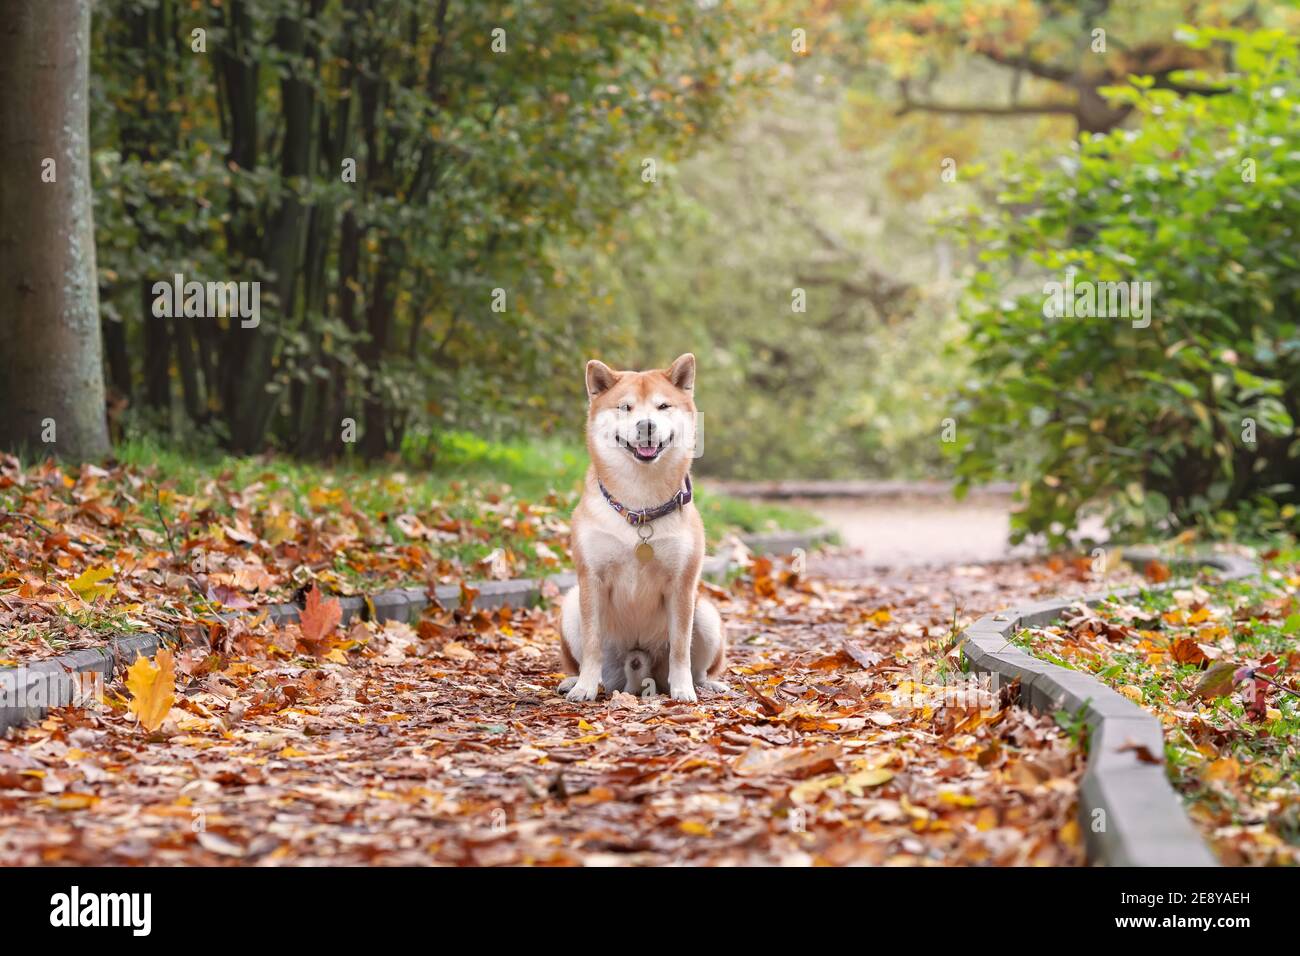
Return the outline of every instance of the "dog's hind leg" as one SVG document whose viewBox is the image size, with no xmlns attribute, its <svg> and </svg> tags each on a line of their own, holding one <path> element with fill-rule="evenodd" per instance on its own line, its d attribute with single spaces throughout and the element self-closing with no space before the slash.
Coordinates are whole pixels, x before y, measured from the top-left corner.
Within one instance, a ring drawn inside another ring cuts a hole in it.
<svg viewBox="0 0 1300 956">
<path fill-rule="evenodd" d="M 560 646 L 560 656 L 563 669 L 572 676 L 567 677 L 559 684 L 557 691 L 562 694 L 567 693 L 577 682 L 577 674 L 580 669 L 580 661 L 582 649 L 581 628 L 581 617 L 577 586 L 566 593 L 561 603 Z"/>
<path fill-rule="evenodd" d="M 725 666 L 726 645 L 725 632 L 719 612 L 711 602 L 702 599 L 697 602 L 694 616 L 691 655 L 693 681 L 696 686 L 711 691 L 725 691 L 729 689 L 723 681 L 715 679 L 721 675 Z"/>
<path fill-rule="evenodd" d="M 625 653 L 622 649 L 615 647 L 606 647 L 603 658 L 601 682 L 606 692 L 610 694 L 626 689 L 627 677 Z"/>
</svg>

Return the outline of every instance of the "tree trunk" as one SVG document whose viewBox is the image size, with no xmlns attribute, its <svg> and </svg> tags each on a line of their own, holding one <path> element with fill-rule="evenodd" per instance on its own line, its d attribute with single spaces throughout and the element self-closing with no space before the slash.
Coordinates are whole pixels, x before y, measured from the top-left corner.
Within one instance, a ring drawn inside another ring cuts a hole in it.
<svg viewBox="0 0 1300 956">
<path fill-rule="evenodd" d="M 94 243 L 88 133 L 89 2 L 11 0 L 0 23 L 0 257 L 0 447 L 46 450 L 72 460 L 94 459 L 109 453 Z M 46 159 L 54 160 L 54 183 L 41 179 Z"/>
</svg>

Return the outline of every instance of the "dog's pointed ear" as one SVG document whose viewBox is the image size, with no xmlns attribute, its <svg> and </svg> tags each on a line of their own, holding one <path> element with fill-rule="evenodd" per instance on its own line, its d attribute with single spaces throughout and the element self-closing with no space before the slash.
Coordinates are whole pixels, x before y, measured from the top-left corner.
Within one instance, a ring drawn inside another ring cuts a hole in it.
<svg viewBox="0 0 1300 956">
<path fill-rule="evenodd" d="M 696 359 L 692 353 L 685 353 L 677 358 L 665 373 L 674 386 L 682 390 L 688 391 L 693 389 L 696 373 Z"/>
<path fill-rule="evenodd" d="M 602 362 L 593 359 L 588 362 L 586 368 L 586 386 L 589 398 L 593 398 L 614 385 L 618 378 L 618 374 Z"/>
</svg>

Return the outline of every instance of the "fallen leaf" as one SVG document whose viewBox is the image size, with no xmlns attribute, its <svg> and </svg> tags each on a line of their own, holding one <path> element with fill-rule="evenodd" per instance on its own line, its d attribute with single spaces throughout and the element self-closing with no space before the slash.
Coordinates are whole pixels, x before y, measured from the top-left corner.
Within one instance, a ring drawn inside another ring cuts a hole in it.
<svg viewBox="0 0 1300 956">
<path fill-rule="evenodd" d="M 1237 673 L 1238 669 L 1234 663 L 1227 661 L 1222 661 L 1211 666 L 1202 676 L 1193 690 L 1194 695 L 1205 700 L 1211 700 L 1228 695 L 1238 681 Z"/>
<path fill-rule="evenodd" d="M 884 658 L 881 654 L 863 647 L 855 642 L 845 641 L 843 647 L 846 653 L 863 668 L 868 669 L 881 662 Z"/>
<path fill-rule="evenodd" d="M 100 583 L 113 576 L 113 567 L 105 565 L 88 569 L 76 578 L 69 582 L 69 587 L 85 601 L 91 602 L 101 597 L 112 597 L 116 592 L 116 585 Z"/>
<path fill-rule="evenodd" d="M 49 805 L 59 810 L 68 811 L 92 808 L 99 802 L 101 798 L 92 794 L 69 792 L 53 798 L 49 801 Z"/>
<path fill-rule="evenodd" d="M 1118 693 L 1130 700 L 1139 705 L 1143 703 L 1143 690 L 1135 685 L 1123 685 L 1117 688 Z"/>
<path fill-rule="evenodd" d="M 300 616 L 300 627 L 304 641 L 314 649 L 335 631 L 341 621 L 342 613 L 341 605 L 338 598 L 322 599 L 319 586 L 314 584 L 306 593 L 305 604 Z"/>
<path fill-rule="evenodd" d="M 1143 572 L 1148 581 L 1155 583 L 1162 583 L 1169 580 L 1171 576 L 1171 572 L 1168 566 L 1160 561 L 1154 559 L 1146 563 Z"/>
<path fill-rule="evenodd" d="M 173 653 L 168 649 L 158 650 L 153 662 L 141 655 L 128 669 L 126 687 L 131 697 L 128 707 L 146 731 L 152 733 L 160 727 L 175 701 L 175 675 Z"/>
<path fill-rule="evenodd" d="M 1234 783 L 1240 775 L 1241 770 L 1239 762 L 1234 757 L 1224 757 L 1211 762 L 1206 766 L 1203 776 L 1207 781 L 1226 783 Z"/>
<path fill-rule="evenodd" d="M 460 642 L 456 641 L 448 641 L 441 649 L 441 653 L 445 656 L 456 660 L 467 661 L 471 661 L 475 659 L 475 654 L 467 646 Z"/>
<path fill-rule="evenodd" d="M 893 779 L 894 775 L 892 771 L 882 768 L 870 768 L 853 773 L 845 782 L 844 789 L 854 796 L 859 796 L 864 788 L 879 786 Z"/>
<path fill-rule="evenodd" d="M 1183 637 L 1175 640 L 1171 646 L 1171 653 L 1175 661 L 1181 663 L 1198 665 L 1206 663 L 1209 659 L 1198 643 L 1190 638 Z"/>
<path fill-rule="evenodd" d="M 1140 762 L 1151 764 L 1163 764 L 1163 759 L 1152 753 L 1151 749 L 1147 746 L 1133 741 L 1129 741 L 1117 748 L 1115 752 L 1133 752 Z"/>
</svg>

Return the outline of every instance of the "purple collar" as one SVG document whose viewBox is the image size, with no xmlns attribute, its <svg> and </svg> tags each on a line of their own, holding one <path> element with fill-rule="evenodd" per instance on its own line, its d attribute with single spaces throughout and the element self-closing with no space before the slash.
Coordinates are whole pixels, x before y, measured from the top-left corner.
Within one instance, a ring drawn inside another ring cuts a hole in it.
<svg viewBox="0 0 1300 956">
<path fill-rule="evenodd" d="M 614 510 L 625 517 L 630 525 L 639 526 L 664 516 L 690 503 L 693 495 L 690 475 L 686 474 L 684 488 L 676 493 L 669 501 L 655 507 L 638 510 L 630 510 L 615 499 L 598 480 L 598 485 L 605 498 Z"/>
</svg>

